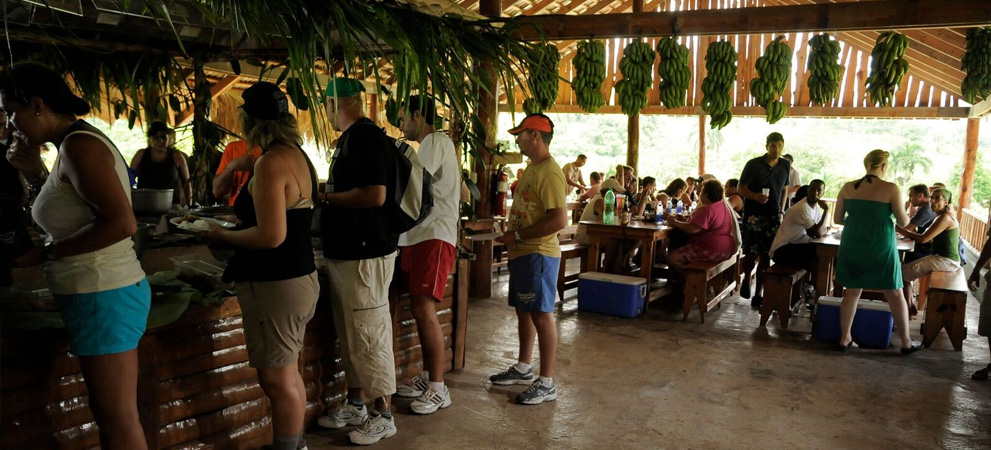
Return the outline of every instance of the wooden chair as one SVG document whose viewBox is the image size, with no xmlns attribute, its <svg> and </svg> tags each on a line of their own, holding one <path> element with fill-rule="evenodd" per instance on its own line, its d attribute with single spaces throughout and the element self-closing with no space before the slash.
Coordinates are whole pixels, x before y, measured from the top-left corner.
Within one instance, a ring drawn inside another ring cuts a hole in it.
<svg viewBox="0 0 991 450">
<path fill-rule="evenodd" d="M 561 246 L 561 257 L 557 287 L 560 301 L 564 303 L 564 291 L 578 287 L 578 274 L 585 268 L 588 255 L 588 246 L 576 243 L 569 243 Z M 567 261 L 575 258 L 580 258 L 579 273 L 566 274 L 566 269 Z"/>
<path fill-rule="evenodd" d="M 685 280 L 683 307 L 683 321 L 687 321 L 693 304 L 698 304 L 701 322 L 704 323 L 706 313 L 720 305 L 721 300 L 732 294 L 736 290 L 741 264 L 741 254 L 738 252 L 729 259 L 719 262 L 694 263 L 690 264 L 683 269 Z M 710 300 L 708 297 L 708 291 L 711 286 L 715 294 Z"/>
<path fill-rule="evenodd" d="M 968 290 L 964 273 L 962 269 L 951 272 L 933 272 L 929 278 L 928 300 L 926 305 L 924 321 L 921 327 L 923 338 L 923 345 L 928 348 L 938 335 L 941 329 L 945 328 L 948 336 L 955 350 L 960 352 L 967 333 L 966 320 L 966 313 Z"/>
<path fill-rule="evenodd" d="M 782 328 L 787 329 L 789 320 L 792 314 L 791 310 L 792 304 L 801 299 L 801 283 L 810 281 L 810 275 L 807 270 L 779 265 L 773 265 L 765 271 L 764 296 L 760 309 L 760 326 L 764 328 L 773 311 L 777 311 L 780 324 Z"/>
</svg>

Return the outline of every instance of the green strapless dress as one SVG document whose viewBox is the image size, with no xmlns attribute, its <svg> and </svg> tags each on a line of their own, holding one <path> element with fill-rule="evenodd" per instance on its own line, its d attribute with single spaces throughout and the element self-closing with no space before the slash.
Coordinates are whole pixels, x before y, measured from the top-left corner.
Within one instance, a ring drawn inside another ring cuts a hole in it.
<svg viewBox="0 0 991 450">
<path fill-rule="evenodd" d="M 889 203 L 855 199 L 846 199 L 845 204 L 846 214 L 836 266 L 836 281 L 844 287 L 881 290 L 886 289 L 900 289 L 903 285 L 901 267 L 897 246 L 892 210 Z"/>
</svg>

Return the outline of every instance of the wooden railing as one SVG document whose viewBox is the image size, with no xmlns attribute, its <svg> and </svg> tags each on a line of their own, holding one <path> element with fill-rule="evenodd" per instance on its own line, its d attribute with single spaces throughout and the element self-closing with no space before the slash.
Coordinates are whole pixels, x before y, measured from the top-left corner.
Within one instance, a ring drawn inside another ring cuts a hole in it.
<svg viewBox="0 0 991 450">
<path fill-rule="evenodd" d="M 984 214 L 978 212 L 967 208 L 963 208 L 960 217 L 960 236 L 972 247 L 979 251 L 983 246 L 987 238 L 987 234 L 989 226 L 988 221 Z"/>
</svg>

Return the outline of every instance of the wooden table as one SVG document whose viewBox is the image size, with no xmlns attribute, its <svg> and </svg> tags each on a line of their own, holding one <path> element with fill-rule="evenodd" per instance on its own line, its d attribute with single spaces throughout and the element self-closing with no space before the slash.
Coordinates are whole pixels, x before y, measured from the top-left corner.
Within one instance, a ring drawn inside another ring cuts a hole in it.
<svg viewBox="0 0 991 450">
<path fill-rule="evenodd" d="M 814 282 L 817 295 L 825 295 L 831 292 L 833 296 L 842 297 L 842 287 L 838 285 L 830 286 L 835 274 L 835 260 L 838 255 L 841 237 L 841 230 L 836 230 L 824 236 L 810 241 L 816 245 L 816 261 L 814 266 L 815 278 Z M 897 241 L 897 248 L 900 254 L 913 250 L 915 247 L 915 242 L 908 239 L 899 238 Z"/>
<path fill-rule="evenodd" d="M 641 254 L 640 275 L 646 279 L 648 291 L 652 281 L 651 273 L 653 265 L 655 244 L 659 241 L 666 239 L 671 227 L 649 222 L 631 221 L 629 225 L 607 225 L 600 222 L 588 221 L 582 221 L 578 224 L 586 226 L 589 243 L 589 255 L 584 271 L 597 272 L 600 259 L 599 241 L 604 238 L 615 238 L 636 240 L 641 242 Z M 649 291 L 644 309 L 645 314 L 650 302 L 666 294 L 667 290 Z"/>
</svg>

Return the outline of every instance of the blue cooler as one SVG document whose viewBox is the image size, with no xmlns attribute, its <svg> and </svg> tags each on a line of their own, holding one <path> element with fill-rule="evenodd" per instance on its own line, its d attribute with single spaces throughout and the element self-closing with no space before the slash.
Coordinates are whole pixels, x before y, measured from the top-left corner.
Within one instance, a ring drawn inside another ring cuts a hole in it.
<svg viewBox="0 0 991 450">
<path fill-rule="evenodd" d="M 851 332 L 853 340 L 861 348 L 875 348 L 882 349 L 890 346 L 893 323 L 893 317 L 887 302 L 862 299 L 858 303 L 857 310 Z M 816 325 L 815 338 L 820 341 L 834 343 L 839 343 L 840 335 L 840 306 L 842 299 L 838 297 L 828 297 L 824 296 L 819 298 L 817 305 Z"/>
<path fill-rule="evenodd" d="M 637 277 L 626 276 L 595 272 L 587 272 L 579 275 L 578 288 L 578 310 L 622 317 L 636 317 L 642 313 L 646 301 L 647 291 L 646 279 Z"/>
</svg>

